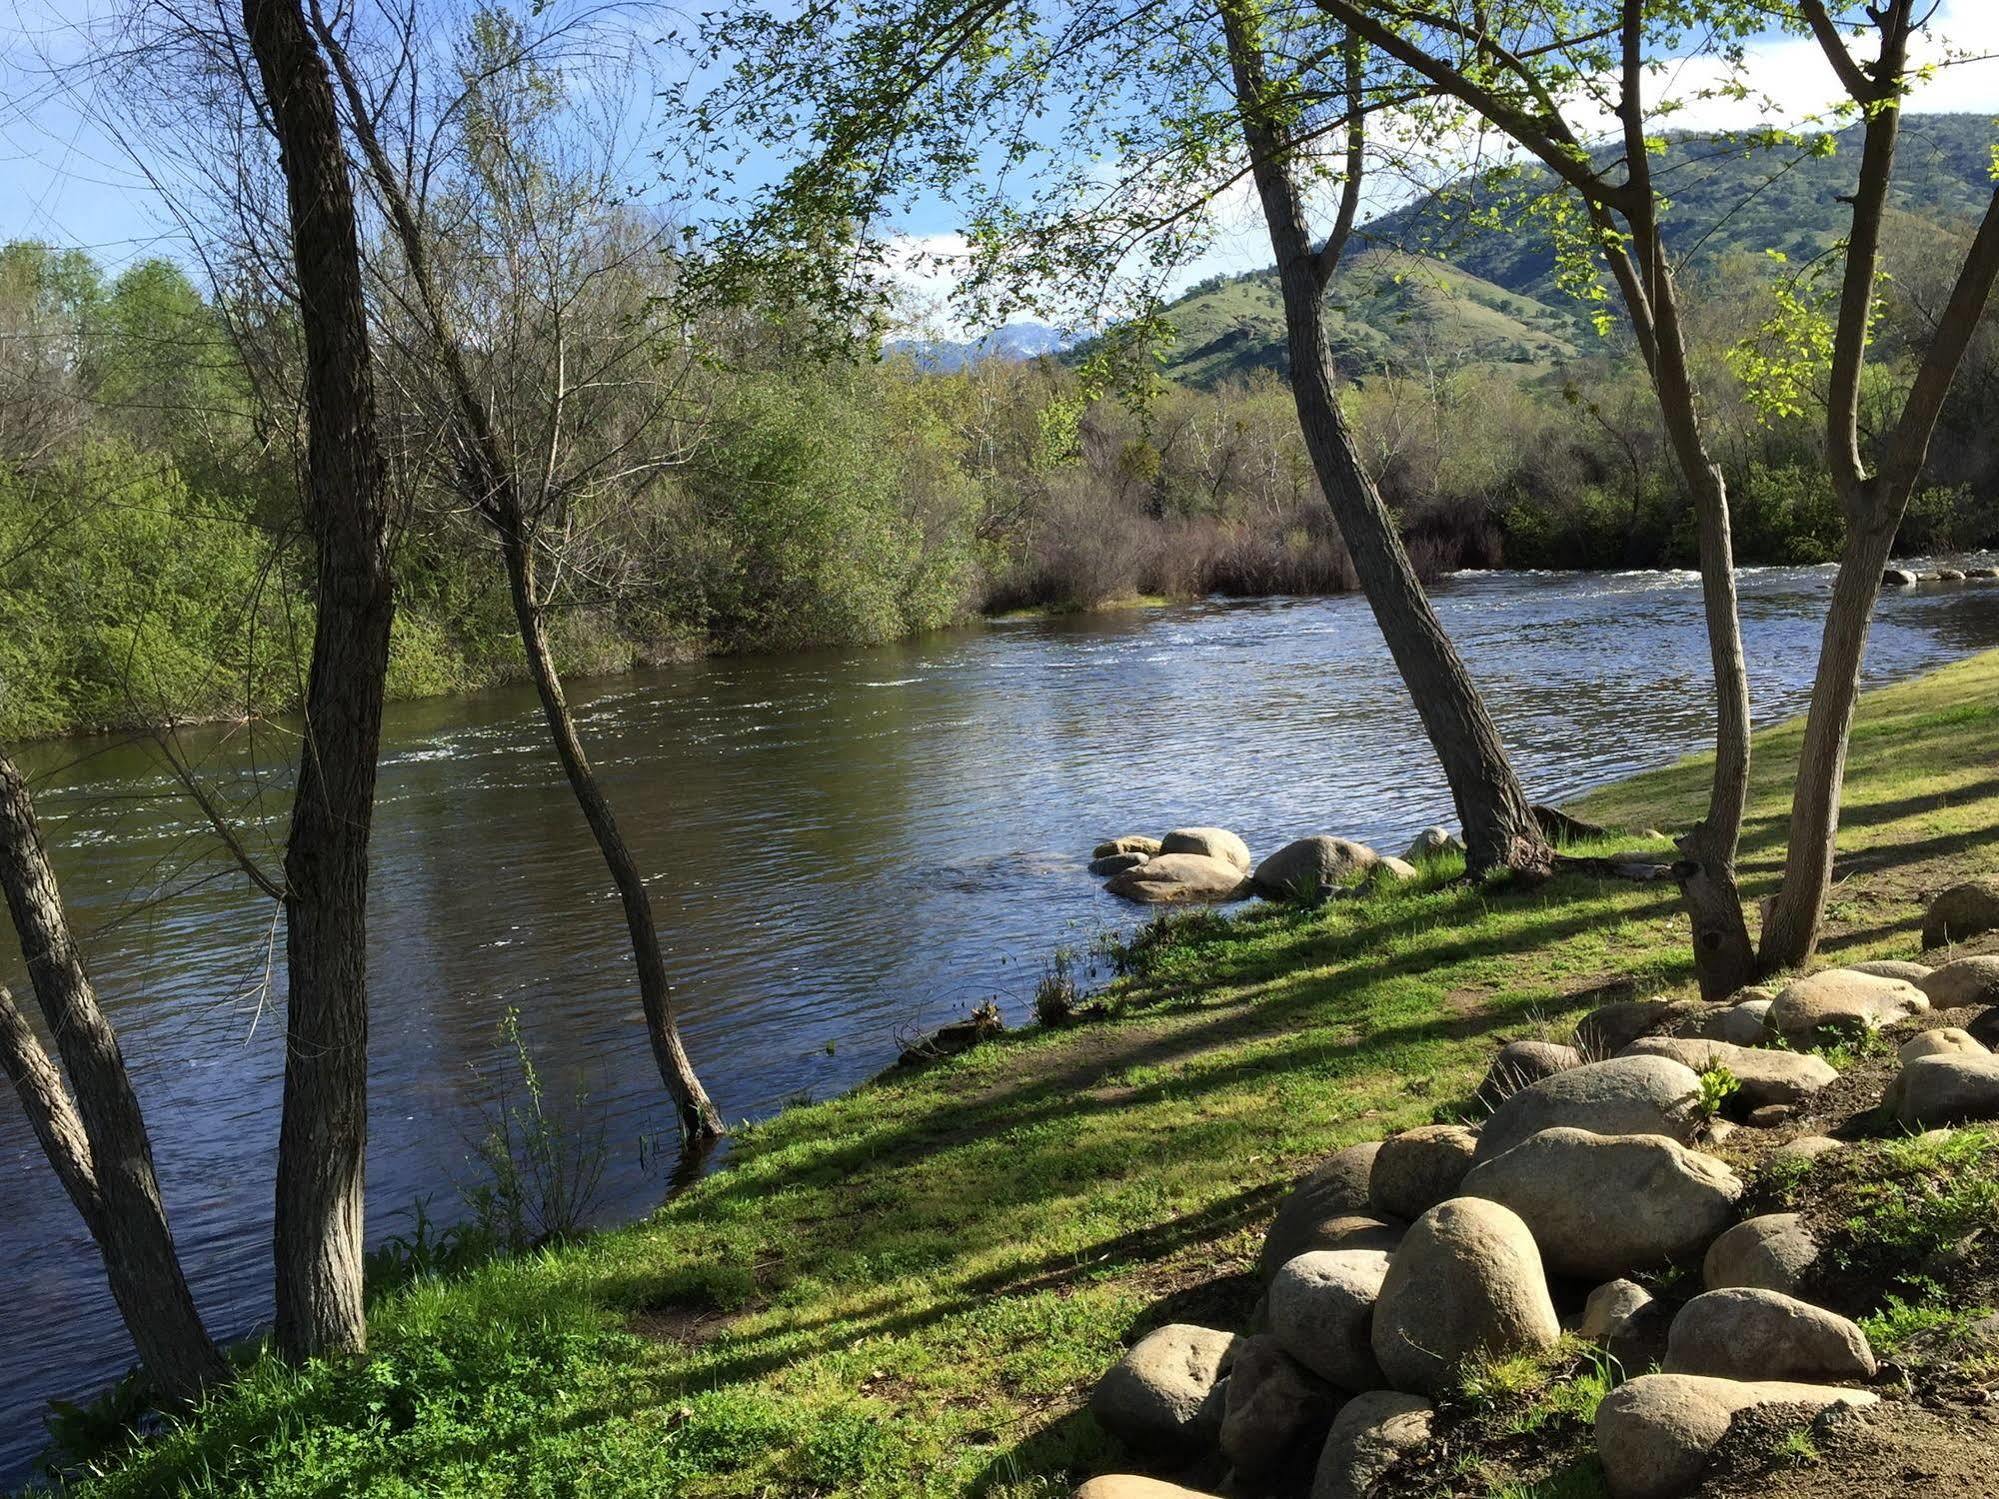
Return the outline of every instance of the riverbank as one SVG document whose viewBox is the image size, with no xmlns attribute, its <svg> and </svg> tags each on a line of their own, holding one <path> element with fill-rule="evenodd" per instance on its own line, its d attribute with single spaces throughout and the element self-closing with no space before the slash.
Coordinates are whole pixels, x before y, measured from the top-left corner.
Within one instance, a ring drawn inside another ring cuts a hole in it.
<svg viewBox="0 0 1999 1499">
<path fill-rule="evenodd" d="M 1274 1203 L 1302 1169 L 1334 1148 L 1461 1111 L 1501 1039 L 1558 1033 L 1609 994 L 1692 991 L 1683 920 L 1672 889 L 1565 877 L 1529 892 L 1491 893 L 1453 885 L 1439 868 L 1417 883 L 1305 912 L 1271 907 L 1183 920 L 1132 949 L 1098 1023 L 1011 1035 L 952 1061 L 784 1113 L 737 1136 L 732 1163 L 644 1223 L 575 1245 L 403 1290 L 376 1303 L 369 1365 L 291 1372 L 261 1363 L 196 1421 L 83 1488 L 88 1494 L 457 1492 L 729 1495 L 779 1493 L 1066 1495 L 1070 1481 L 1118 1456 L 1079 1404 L 1135 1332 L 1171 1320 L 1241 1326 L 1257 1293 L 1250 1269 Z M 1913 952 L 1924 893 L 1994 866 L 1999 827 L 1999 652 L 1867 695 L 1852 745 L 1841 869 L 1824 946 L 1838 960 Z M 1742 875 L 1752 901 L 1775 887 L 1798 726 L 1761 732 Z M 1610 825 L 1682 827 L 1702 804 L 1705 770 L 1696 762 L 1628 780 L 1571 807 Z"/>
</svg>

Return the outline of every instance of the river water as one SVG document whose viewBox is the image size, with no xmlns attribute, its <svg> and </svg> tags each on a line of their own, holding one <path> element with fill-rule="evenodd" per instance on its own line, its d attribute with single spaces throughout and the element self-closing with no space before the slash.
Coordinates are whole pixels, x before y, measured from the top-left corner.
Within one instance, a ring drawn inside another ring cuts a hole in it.
<svg viewBox="0 0 1999 1499">
<path fill-rule="evenodd" d="M 991 997 L 1019 1018 L 1050 952 L 1134 919 L 1083 871 L 1099 838 L 1199 822 L 1235 827 L 1259 854 L 1303 833 L 1338 832 L 1396 851 L 1422 826 L 1451 818 L 1447 794 L 1363 601 L 1350 597 L 1188 606 L 988 626 L 875 649 L 721 660 L 577 687 L 578 717 L 653 890 L 692 1058 L 731 1120 L 847 1087 L 893 1059 L 897 1041 Z M 504 691 L 392 707 L 386 728 L 372 883 L 371 1241 L 408 1228 L 399 1212 L 426 1194 L 437 1216 L 456 1215 L 469 1151 L 512 1065 L 496 1027 L 511 1005 L 554 1100 L 583 1092 L 610 1151 L 600 1216 L 632 1217 L 662 1198 L 674 1132 L 638 1015 L 618 905 L 547 745 L 530 693 Z M 70 904 L 144 1103 L 177 1236 L 200 1302 L 219 1336 L 248 1332 L 268 1315 L 270 1198 L 282 1063 L 282 932 L 214 845 L 155 748 L 104 740 L 35 745 L 27 759 Z M 1531 794 L 1550 802 L 1705 746 L 1711 731 L 1706 648 L 1692 574 L 1461 574 L 1434 590 L 1439 612 L 1479 679 Z M 47 1398 L 88 1396 L 131 1360 L 91 1245 L 15 1108 L 0 1121 L 0 1481 L 20 1480 L 40 1443 Z M 1742 609 L 1759 722 L 1799 710 L 1813 670 L 1830 569 L 1745 571 Z M 1888 593 L 1870 641 L 1868 679 L 1890 681 L 1999 643 L 1999 583 Z M 296 742 L 270 725 L 184 738 L 203 775 L 246 811 L 268 778 L 263 851 L 282 833 L 282 775 Z M 0 945 L 0 977 L 25 996 L 12 941 Z"/>
</svg>

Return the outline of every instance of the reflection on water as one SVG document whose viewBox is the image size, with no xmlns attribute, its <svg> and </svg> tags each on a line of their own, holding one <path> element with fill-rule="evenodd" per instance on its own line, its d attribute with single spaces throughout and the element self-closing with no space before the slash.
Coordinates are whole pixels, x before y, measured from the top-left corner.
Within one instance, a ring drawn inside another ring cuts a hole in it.
<svg viewBox="0 0 1999 1499">
<path fill-rule="evenodd" d="M 1237 602 L 996 626 L 877 649 L 723 661 L 584 686 L 575 695 L 584 731 L 653 889 L 691 1053 L 723 1112 L 734 1119 L 849 1085 L 892 1058 L 895 1039 L 994 995 L 1019 1016 L 1049 951 L 1130 919 L 1082 869 L 1098 838 L 1192 822 L 1231 825 L 1260 853 L 1304 832 L 1333 832 L 1396 847 L 1451 807 L 1363 600 Z M 506 1064 L 495 1023 L 511 1004 L 555 1097 L 586 1089 L 613 1148 L 606 1213 L 629 1217 L 661 1196 L 674 1120 L 651 1066 L 614 896 L 523 690 L 390 710 L 374 845 L 370 1235 L 379 1241 L 419 1194 L 445 1213 Z M 200 1300 L 218 1334 L 239 1335 L 268 1314 L 271 1177 L 281 1073 L 281 932 L 221 859 L 156 754 L 139 746 L 41 745 L 30 761 L 66 888 L 147 1109 L 176 1230 Z M 1462 576 L 1436 591 L 1439 610 L 1482 684 L 1530 791 L 1549 801 L 1704 746 L 1709 734 L 1707 653 L 1692 574 Z M 130 1360 L 90 1244 L 15 1109 L 0 1111 L 0 1220 L 8 1317 L 0 1338 L 0 1477 L 17 1476 L 39 1443 L 43 1402 L 101 1386 Z M 1809 684 L 1830 570 L 1749 570 L 1741 601 L 1759 720 L 1796 711 Z M 1897 678 L 1999 642 L 1999 584 L 1890 593 L 1869 647 L 1870 680 Z M 296 752 L 286 732 L 266 726 L 189 740 L 206 771 L 243 803 Z"/>
</svg>

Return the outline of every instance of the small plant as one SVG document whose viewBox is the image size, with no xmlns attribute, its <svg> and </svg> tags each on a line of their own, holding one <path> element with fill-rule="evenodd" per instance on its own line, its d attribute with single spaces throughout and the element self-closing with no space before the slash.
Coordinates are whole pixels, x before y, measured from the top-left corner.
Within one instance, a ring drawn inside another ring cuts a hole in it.
<svg viewBox="0 0 1999 1499">
<path fill-rule="evenodd" d="M 1823 1461 L 1823 1455 L 1812 1439 L 1809 1428 L 1799 1427 L 1791 1430 L 1775 1445 L 1774 1452 L 1776 1457 L 1796 1467 L 1815 1466 Z"/>
<path fill-rule="evenodd" d="M 1719 1116 L 1726 1100 L 1740 1091 L 1741 1081 L 1728 1067 L 1719 1063 L 1712 1063 L 1701 1072 L 1699 1078 L 1700 1092 L 1696 1106 L 1699 1117 L 1703 1122 L 1711 1122 Z"/>
<path fill-rule="evenodd" d="M 515 1253 L 579 1235 L 597 1198 L 607 1160 L 603 1126 L 579 1132 L 550 1111 L 539 1074 L 521 1032 L 518 1010 L 508 1007 L 498 1029 L 512 1053 L 524 1098 L 516 1103 L 503 1088 L 488 1118 L 487 1132 L 474 1151 L 489 1178 L 465 1193 L 480 1231 L 504 1252 Z M 586 1100 L 579 1092 L 579 1109 Z"/>
<path fill-rule="evenodd" d="M 1033 1002 L 1036 1019 L 1043 1027 L 1056 1028 L 1065 1025 L 1074 1018 L 1081 1001 L 1081 995 L 1073 974 L 1073 957 L 1068 949 L 1062 948 L 1055 951 L 1046 970 L 1036 985 Z"/>
<path fill-rule="evenodd" d="M 153 1414 L 154 1391 L 142 1369 L 134 1368 L 96 1397 L 81 1401 L 50 1399 L 45 1420 L 48 1442 L 39 1459 L 48 1477 L 60 1483 L 96 1475 L 106 1469 L 106 1459 L 114 1457 L 143 1435 L 149 1422 L 156 1425 L 159 1418 Z"/>
<path fill-rule="evenodd" d="M 398 1214 L 411 1222 L 408 1232 L 391 1236 L 365 1257 L 364 1280 L 370 1294 L 378 1294 L 420 1279 L 455 1274 L 491 1257 L 496 1247 L 492 1236 L 480 1222 L 440 1225 L 429 1213 L 429 1196 L 420 1196 Z"/>
</svg>

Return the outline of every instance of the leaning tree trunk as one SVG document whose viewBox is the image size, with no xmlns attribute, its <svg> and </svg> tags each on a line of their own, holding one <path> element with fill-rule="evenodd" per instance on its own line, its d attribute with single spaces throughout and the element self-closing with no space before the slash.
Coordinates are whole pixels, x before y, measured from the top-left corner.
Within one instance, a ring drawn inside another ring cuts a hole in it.
<svg viewBox="0 0 1999 1499">
<path fill-rule="evenodd" d="M 1445 773 L 1463 827 L 1469 868 L 1476 873 L 1496 869 L 1545 871 L 1551 854 L 1474 683 L 1440 623 L 1415 573 L 1388 508 L 1361 463 L 1341 410 L 1325 320 L 1325 287 L 1312 244 L 1305 208 L 1290 169 L 1284 144 L 1263 116 L 1262 62 L 1232 5 L 1223 4 L 1242 123 L 1280 281 L 1287 330 L 1290 382 L 1306 446 L 1376 620 Z"/>
<path fill-rule="evenodd" d="M 368 853 L 393 602 L 386 538 L 386 509 L 354 203 L 331 83 L 297 0 L 243 0 L 244 20 L 281 152 L 306 355 L 307 517 L 316 552 L 316 625 L 306 693 L 304 738 L 286 856 L 288 1028 L 275 1224 L 277 1335 L 281 1350 L 295 1359 L 365 1347 L 362 1270 L 366 1133 L 368 1010 L 366 982 Z"/>
<path fill-rule="evenodd" d="M 620 830 L 579 737 L 553 657 L 536 591 L 534 563 L 516 505 L 503 501 L 498 530 L 518 626 L 556 753 L 620 896 L 637 967 L 642 1008 L 656 1065 L 674 1100 L 684 1138 L 694 1147 L 705 1146 L 725 1133 L 722 1118 L 707 1095 L 684 1048 L 673 1011 L 665 963 L 643 876 Z"/>
<path fill-rule="evenodd" d="M 112 1027 L 102 1012 L 73 938 L 27 787 L 11 759 L 0 750 L 0 879 L 34 992 L 67 1073 L 75 1101 L 9 991 L 0 986 L 0 1064 L 14 1083 L 39 1143 L 98 1246 L 112 1292 L 143 1366 L 164 1395 L 185 1400 L 226 1376 L 227 1367 L 201 1322 L 176 1252 L 158 1183 L 144 1120 Z"/>
</svg>

